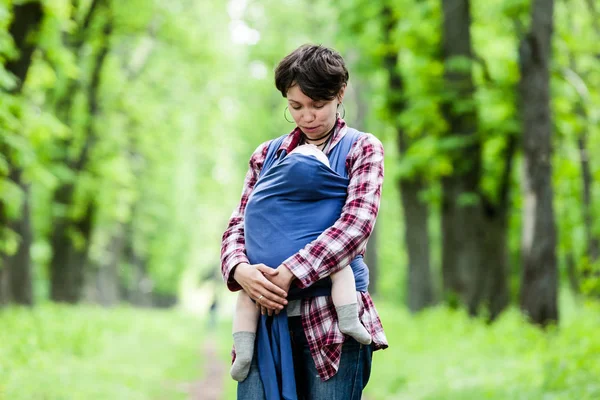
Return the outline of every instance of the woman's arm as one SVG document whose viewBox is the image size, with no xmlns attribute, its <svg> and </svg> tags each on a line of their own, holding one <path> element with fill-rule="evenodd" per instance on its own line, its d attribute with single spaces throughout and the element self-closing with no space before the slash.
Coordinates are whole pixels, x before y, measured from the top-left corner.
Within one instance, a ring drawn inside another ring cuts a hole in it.
<svg viewBox="0 0 600 400">
<path fill-rule="evenodd" d="M 277 312 L 287 304 L 287 292 L 269 281 L 265 276 L 274 277 L 278 275 L 278 271 L 262 264 L 250 265 L 245 252 L 244 225 L 244 214 L 249 197 L 257 181 L 267 153 L 269 141 L 259 146 L 252 155 L 249 162 L 249 168 L 245 179 L 240 203 L 231 216 L 228 226 L 222 237 L 221 252 L 221 269 L 224 280 L 231 291 L 237 291 L 242 289 L 254 300 L 266 307 Z"/>
<path fill-rule="evenodd" d="M 236 267 L 242 263 L 249 263 L 245 250 L 244 225 L 244 215 L 248 200 L 256 183 L 265 160 L 268 148 L 269 142 L 265 142 L 258 147 L 251 156 L 249 163 L 249 168 L 246 174 L 243 186 L 240 202 L 238 206 L 233 212 L 229 220 L 228 226 L 222 237 L 221 248 L 221 271 L 224 279 L 228 287 L 231 291 L 237 291 L 242 288 L 233 278 L 233 274 Z"/>
<path fill-rule="evenodd" d="M 368 239 L 373 229 L 379 208 L 384 172 L 384 151 L 381 142 L 371 134 L 365 134 L 358 139 L 347 158 L 346 163 L 350 180 L 348 188 L 348 196 L 339 219 L 329 228 L 322 233 L 317 239 L 283 262 L 279 268 L 288 268 L 298 280 L 300 287 L 307 287 L 348 265 L 356 256 L 364 251 Z"/>
</svg>

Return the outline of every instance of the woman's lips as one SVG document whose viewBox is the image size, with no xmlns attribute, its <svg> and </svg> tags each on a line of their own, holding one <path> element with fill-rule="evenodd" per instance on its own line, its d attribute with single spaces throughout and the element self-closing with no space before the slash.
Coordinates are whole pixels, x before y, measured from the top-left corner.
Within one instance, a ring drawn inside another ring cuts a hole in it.
<svg viewBox="0 0 600 400">
<path fill-rule="evenodd" d="M 312 132 L 316 131 L 319 127 L 317 126 L 315 127 L 303 127 L 304 132 L 305 131 Z"/>
</svg>

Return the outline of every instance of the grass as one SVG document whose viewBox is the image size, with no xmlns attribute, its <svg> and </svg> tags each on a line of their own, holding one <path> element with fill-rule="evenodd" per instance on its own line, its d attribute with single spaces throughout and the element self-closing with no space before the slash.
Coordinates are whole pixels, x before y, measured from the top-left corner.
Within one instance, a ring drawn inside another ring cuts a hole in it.
<svg viewBox="0 0 600 400">
<path fill-rule="evenodd" d="M 183 383 L 197 380 L 201 376 L 200 357 L 203 324 L 198 318 L 171 311 L 142 310 L 129 308 L 105 309 L 87 306 L 74 307 L 51 305 L 43 305 L 33 309 L 13 308 L 0 310 L 0 400 L 32 400 L 125 399 L 129 400 L 156 399 L 184 399 L 188 397 L 182 388 Z"/>
<path fill-rule="evenodd" d="M 566 295 L 561 302 L 561 325 L 544 331 L 526 322 L 519 311 L 513 308 L 504 313 L 496 323 L 488 325 L 482 320 L 468 317 L 464 312 L 441 307 L 431 309 L 413 316 L 404 308 L 376 300 L 391 348 L 375 353 L 371 378 L 365 392 L 365 399 L 374 400 L 600 400 L 600 305 L 591 303 L 577 303 Z M 230 362 L 231 341 L 228 321 L 223 321 L 221 329 L 220 353 L 224 362 Z M 224 400 L 235 399 L 235 382 L 226 378 Z"/>
<path fill-rule="evenodd" d="M 567 296 L 562 296 L 560 326 L 543 331 L 525 321 L 517 309 L 507 310 L 495 324 L 486 325 L 484 321 L 467 317 L 464 312 L 441 307 L 431 309 L 413 316 L 397 305 L 376 300 L 390 344 L 389 350 L 375 352 L 371 379 L 365 393 L 367 400 L 600 400 L 600 304 L 575 301 Z M 222 317 L 215 332 L 206 332 L 203 320 L 174 311 L 143 310 L 123 308 L 109 310 L 85 306 L 72 307 L 45 305 L 32 310 L 15 308 L 0 310 L 0 400 L 151 399 L 187 399 L 181 384 L 199 380 L 202 376 L 202 363 L 222 362 L 229 367 L 231 345 L 230 320 Z M 201 354 L 204 339 L 213 341 L 217 347 L 220 360 L 204 360 Z M 223 400 L 235 399 L 236 385 L 225 371 Z"/>
<path fill-rule="evenodd" d="M 407 311 L 384 305 L 379 309 L 390 344 L 390 349 L 375 353 L 372 376 L 366 391 L 368 398 L 374 400 L 420 400 L 480 400 L 484 399 L 503 400 L 585 400 L 600 399 L 600 335 L 595 334 L 600 330 L 600 307 L 596 304 L 576 304 L 567 300 L 563 302 L 562 324 L 545 332 L 527 323 L 517 309 L 512 309 L 503 314 L 500 320 L 490 326 L 481 320 L 470 318 L 460 311 L 453 311 L 442 307 L 429 310 L 416 316 L 411 316 Z"/>
</svg>

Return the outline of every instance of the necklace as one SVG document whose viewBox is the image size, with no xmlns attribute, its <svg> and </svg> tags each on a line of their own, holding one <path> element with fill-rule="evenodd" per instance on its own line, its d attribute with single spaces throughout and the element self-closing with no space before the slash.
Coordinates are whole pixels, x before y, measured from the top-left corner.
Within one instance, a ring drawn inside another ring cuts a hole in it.
<svg viewBox="0 0 600 400">
<path fill-rule="evenodd" d="M 317 139 L 312 140 L 307 138 L 305 134 L 303 134 L 303 142 L 306 143 L 312 144 L 319 148 L 322 146 L 324 147 L 320 150 L 322 150 L 325 148 L 332 137 L 335 129 L 335 125 L 328 133 Z M 322 139 L 325 138 L 321 143 L 314 143 L 312 142 L 317 141 Z"/>
</svg>

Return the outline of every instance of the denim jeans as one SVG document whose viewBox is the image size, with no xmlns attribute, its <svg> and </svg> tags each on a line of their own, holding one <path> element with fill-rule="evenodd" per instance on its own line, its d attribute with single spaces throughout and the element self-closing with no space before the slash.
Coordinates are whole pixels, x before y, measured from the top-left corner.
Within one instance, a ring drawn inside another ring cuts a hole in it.
<svg viewBox="0 0 600 400">
<path fill-rule="evenodd" d="M 292 344 L 297 391 L 299 400 L 360 400 L 364 388 L 367 384 L 370 376 L 372 357 L 372 345 L 368 346 L 362 345 L 347 336 L 343 345 L 340 364 L 337 374 L 324 383 L 319 377 L 302 328 L 300 317 L 292 317 L 288 319 Z M 256 359 L 256 349 L 248 376 L 243 382 L 238 384 L 237 395 L 237 400 L 265 400 L 264 393 Z"/>
</svg>

